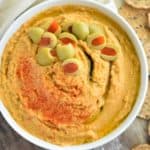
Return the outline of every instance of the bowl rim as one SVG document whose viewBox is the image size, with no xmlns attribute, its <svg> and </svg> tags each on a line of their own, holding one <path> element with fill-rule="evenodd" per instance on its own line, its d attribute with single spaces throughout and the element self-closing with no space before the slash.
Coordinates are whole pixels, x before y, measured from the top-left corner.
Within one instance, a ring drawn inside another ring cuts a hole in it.
<svg viewBox="0 0 150 150">
<path fill-rule="evenodd" d="M 27 131 L 22 128 L 13 118 L 10 114 L 7 109 L 2 102 L 1 100 L 0 105 L 0 110 L 2 114 L 2 115 L 8 124 L 20 135 L 25 139 L 30 142 L 40 147 L 45 149 L 58 150 L 85 150 L 98 147 L 103 145 L 109 142 L 118 136 L 128 128 L 135 119 L 141 108 L 144 101 L 144 97 L 145 97 L 148 85 L 148 67 L 146 57 L 142 45 L 135 32 L 132 28 L 125 20 L 125 19 L 118 14 L 114 12 L 105 5 L 100 3 L 101 2 L 90 0 L 80 0 L 76 1 L 72 0 L 57 0 L 53 1 L 46 1 L 39 4 L 30 9 L 25 12 L 13 22 L 4 35 L 1 40 L 0 43 L 1 50 L 0 51 L 0 57 L 2 56 L 3 50 L 10 37 L 11 37 L 21 25 L 34 16 L 40 12 L 54 6 L 60 6 L 68 4 L 79 5 L 88 6 L 92 8 L 96 9 L 100 11 L 109 17 L 117 23 L 123 30 L 127 32 L 128 36 L 132 42 L 135 48 L 140 62 L 141 68 L 141 82 L 139 92 L 137 98 L 133 107 L 131 111 L 118 127 L 102 138 L 96 141 L 84 144 L 72 146 L 63 147 L 53 144 L 47 142 L 31 134 Z"/>
</svg>

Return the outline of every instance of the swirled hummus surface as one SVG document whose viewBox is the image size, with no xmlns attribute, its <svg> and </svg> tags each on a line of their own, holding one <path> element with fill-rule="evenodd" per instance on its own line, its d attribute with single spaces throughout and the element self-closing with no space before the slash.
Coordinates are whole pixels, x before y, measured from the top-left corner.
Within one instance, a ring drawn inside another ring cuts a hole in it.
<svg viewBox="0 0 150 150">
<path fill-rule="evenodd" d="M 98 11 L 91 8 L 80 6 L 73 6 L 55 7 L 42 12 L 21 26 L 21 27 L 11 38 L 7 44 L 4 51 L 1 64 L 0 85 L 1 91 L 0 93 L 2 101 L 12 116 L 18 124 L 30 133 L 48 142 L 60 145 L 73 145 L 90 142 L 99 139 L 107 134 L 119 125 L 126 117 L 131 110 L 136 99 L 139 88 L 140 80 L 140 68 L 139 61 L 134 48 L 126 33 L 115 23 L 109 18 Z M 117 59 L 114 61 L 108 61 L 100 57 L 99 51 L 91 49 L 85 40 L 77 40 L 77 45 L 75 48 L 75 57 L 82 62 L 82 68 L 79 74 L 75 75 L 70 75 L 65 73 L 62 67 L 62 61 L 58 59 L 50 65 L 44 66 L 39 65 L 36 60 L 38 45 L 32 42 L 28 35 L 29 28 L 36 26 L 40 26 L 42 22 L 51 19 L 57 20 L 57 21 L 61 27 L 66 21 L 81 21 L 90 24 L 96 24 L 104 28 L 106 40 L 107 43 L 117 46 Z"/>
</svg>

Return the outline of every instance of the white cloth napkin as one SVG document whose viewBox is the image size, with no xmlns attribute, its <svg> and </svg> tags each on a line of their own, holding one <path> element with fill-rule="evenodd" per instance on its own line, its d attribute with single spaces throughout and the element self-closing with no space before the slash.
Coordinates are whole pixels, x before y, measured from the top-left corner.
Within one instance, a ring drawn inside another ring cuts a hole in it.
<svg viewBox="0 0 150 150">
<path fill-rule="evenodd" d="M 4 32 L 16 17 L 19 15 L 35 2 L 37 0 L 0 0 L 0 38 Z"/>
</svg>

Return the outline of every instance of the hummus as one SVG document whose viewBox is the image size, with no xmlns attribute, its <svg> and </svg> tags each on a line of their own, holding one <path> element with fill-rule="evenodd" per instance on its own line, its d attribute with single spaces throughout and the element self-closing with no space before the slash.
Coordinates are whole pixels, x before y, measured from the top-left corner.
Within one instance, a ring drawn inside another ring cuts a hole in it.
<svg viewBox="0 0 150 150">
<path fill-rule="evenodd" d="M 1 66 L 0 82 L 1 93 L 0 91 L 1 98 L 5 106 L 18 124 L 30 133 L 48 142 L 60 145 L 74 145 L 94 141 L 101 138 L 110 132 L 120 124 L 124 120 L 131 110 L 137 97 L 140 81 L 140 64 L 134 48 L 126 33 L 114 22 L 103 14 L 98 11 L 91 8 L 80 6 L 69 6 L 55 7 L 40 13 L 24 24 L 21 27 L 12 37 L 7 44 L 3 54 Z M 37 63 L 35 56 L 37 52 L 38 46 L 32 42 L 27 33 L 30 27 L 35 26 L 40 26 L 42 22 L 51 19 L 56 19 L 61 26 L 65 21 L 72 20 L 82 21 L 88 24 L 95 23 L 105 28 L 106 43 L 115 44 L 118 48 L 118 53 L 116 61 L 107 61 L 99 56 L 98 52 L 91 49 L 84 40 L 78 40 L 76 51 L 76 57 L 82 62 L 83 66 L 80 74 L 76 75 L 68 75 L 63 72 L 61 61 L 58 60 L 51 65 L 46 66 L 42 66 Z"/>
</svg>

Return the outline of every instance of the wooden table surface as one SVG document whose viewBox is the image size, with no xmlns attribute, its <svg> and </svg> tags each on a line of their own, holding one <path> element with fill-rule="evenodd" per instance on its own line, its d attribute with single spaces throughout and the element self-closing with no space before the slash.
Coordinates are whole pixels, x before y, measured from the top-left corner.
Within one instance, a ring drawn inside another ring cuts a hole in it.
<svg viewBox="0 0 150 150">
<path fill-rule="evenodd" d="M 150 143 L 150 139 L 147 134 L 147 128 L 148 122 L 144 120 L 137 118 L 129 128 L 121 135 L 120 136 L 102 147 L 100 147 L 93 150 L 131 150 L 132 147 L 139 144 L 146 143 Z M 28 142 L 21 137 L 14 131 L 13 131 L 3 118 L 1 114 L 0 115 L 0 150 L 42 150 L 42 149 Z M 117 1 L 123 1 L 121 0 L 114 0 Z M 42 0 L 38 0 L 39 3 Z"/>
</svg>

